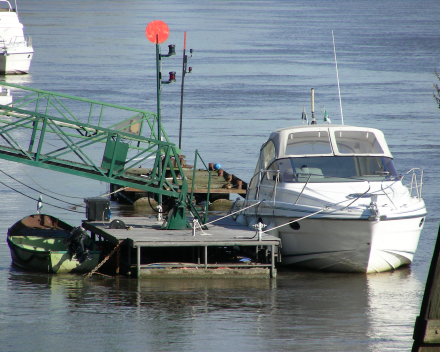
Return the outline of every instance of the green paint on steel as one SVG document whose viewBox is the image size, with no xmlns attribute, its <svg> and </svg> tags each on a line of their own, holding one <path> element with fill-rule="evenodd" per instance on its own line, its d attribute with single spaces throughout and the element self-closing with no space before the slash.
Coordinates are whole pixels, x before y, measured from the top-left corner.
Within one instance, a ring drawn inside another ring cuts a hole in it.
<svg viewBox="0 0 440 352">
<path fill-rule="evenodd" d="M 133 109 L 41 90 L 0 82 L 0 85 L 14 88 L 14 103 L 9 105 L 0 105 L 1 114 L 0 119 L 0 158 L 60 172 L 142 190 L 177 199 L 177 206 L 166 228 L 180 228 L 188 226 L 184 212 L 186 207 L 201 221 L 191 201 L 193 196 L 188 195 L 188 186 L 178 157 L 180 150 L 170 141 L 162 128 L 155 133 L 154 128 L 159 125 L 155 114 L 137 109 Z M 149 175 L 137 176 L 126 171 L 140 166 L 150 158 L 154 158 L 154 164 Z M 157 134 L 165 137 L 164 141 L 157 139 Z M 122 119 L 117 123 L 113 123 L 117 118 Z"/>
</svg>

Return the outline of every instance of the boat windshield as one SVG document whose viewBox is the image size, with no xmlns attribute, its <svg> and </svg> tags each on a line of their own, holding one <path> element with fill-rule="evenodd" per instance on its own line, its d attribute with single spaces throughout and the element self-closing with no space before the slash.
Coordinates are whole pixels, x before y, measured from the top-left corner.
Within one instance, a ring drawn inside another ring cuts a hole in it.
<svg viewBox="0 0 440 352">
<path fill-rule="evenodd" d="M 287 140 L 285 152 L 286 155 L 303 155 L 332 154 L 332 150 L 328 132 L 319 130 L 317 131 L 311 131 L 290 133 Z"/>
<path fill-rule="evenodd" d="M 309 182 L 340 182 L 352 180 L 354 181 L 365 180 L 377 181 L 394 179 L 398 177 L 391 158 L 386 157 L 356 156 L 339 156 L 329 157 L 322 156 L 318 157 L 295 157 L 276 160 L 270 167 L 268 171 L 279 172 L 280 182 L 306 182 L 309 178 Z M 268 178 L 273 179 L 273 175 L 268 175 Z"/>
<path fill-rule="evenodd" d="M 384 153 L 374 133 L 370 131 L 338 131 L 334 133 L 337 146 L 339 153 L 344 154 L 382 154 Z"/>
</svg>

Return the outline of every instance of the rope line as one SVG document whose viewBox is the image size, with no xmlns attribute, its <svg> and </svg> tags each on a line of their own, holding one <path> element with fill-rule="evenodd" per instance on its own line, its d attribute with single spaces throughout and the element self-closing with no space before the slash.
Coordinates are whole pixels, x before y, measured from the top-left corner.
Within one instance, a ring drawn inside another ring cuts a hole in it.
<svg viewBox="0 0 440 352">
<path fill-rule="evenodd" d="M 264 200 L 250 206 L 243 208 L 237 211 L 227 215 L 214 220 L 210 222 L 204 224 L 204 225 L 208 225 L 233 215 L 247 209 L 260 204 L 260 203 L 264 202 Z"/>
<path fill-rule="evenodd" d="M 270 231 L 274 230 L 292 223 L 297 222 L 301 220 L 305 219 L 309 217 L 317 214 L 323 211 L 330 209 L 330 207 L 326 207 L 316 212 L 303 217 L 286 223 L 275 227 L 268 230 L 263 231 L 261 232 L 266 233 Z"/>
<path fill-rule="evenodd" d="M 58 198 L 52 196 L 42 192 L 28 185 L 27 185 L 21 181 L 3 171 L 4 170 L 0 170 L 0 172 L 17 182 L 26 187 L 34 191 L 42 194 L 48 197 L 59 201 L 67 204 L 77 206 L 73 203 L 71 203 Z"/>
<path fill-rule="evenodd" d="M 1 184 L 14 191 L 15 192 L 20 194 L 37 202 L 38 202 L 38 199 L 36 199 L 24 193 L 19 191 L 8 185 L 3 182 L 0 181 L 0 185 Z M 65 208 L 58 206 L 45 202 L 43 203 L 46 205 L 47 205 L 64 210 L 65 210 L 77 213 L 84 213 L 81 211 L 76 211 L 71 209 Z"/>
<path fill-rule="evenodd" d="M 84 279 L 88 279 L 90 277 L 106 262 L 107 262 L 110 257 L 118 250 L 120 246 L 123 242 L 120 242 L 102 261 L 91 271 L 88 273 L 84 275 Z"/>
</svg>

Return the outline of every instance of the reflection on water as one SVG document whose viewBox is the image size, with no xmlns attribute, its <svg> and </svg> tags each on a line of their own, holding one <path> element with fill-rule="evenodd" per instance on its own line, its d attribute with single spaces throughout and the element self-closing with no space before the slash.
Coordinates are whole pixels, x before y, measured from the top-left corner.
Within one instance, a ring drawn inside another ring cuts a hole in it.
<svg viewBox="0 0 440 352">
<path fill-rule="evenodd" d="M 26 74 L 22 75 L 0 75 L 0 81 L 2 81 L 6 83 L 11 84 L 23 86 L 30 87 L 30 85 L 33 81 L 33 76 L 30 74 Z"/>
<path fill-rule="evenodd" d="M 420 310 L 420 302 L 419 297 L 423 296 L 424 287 L 420 283 L 415 277 L 410 268 L 406 268 L 392 272 L 386 272 L 382 274 L 372 274 L 367 276 L 369 316 L 370 326 L 370 335 L 373 340 L 380 341 L 386 341 L 392 336 L 398 340 L 407 341 L 408 351 L 412 343 L 412 335 L 415 319 L 418 315 Z M 387 349 L 393 351 L 391 347 Z"/>
<path fill-rule="evenodd" d="M 223 350 L 244 350 L 257 340 L 261 350 L 282 350 L 300 348 L 307 350 L 321 350 L 323 341 L 328 351 L 376 351 L 376 345 L 381 345 L 381 350 L 395 350 L 395 341 L 390 341 L 388 336 L 393 335 L 395 340 L 410 347 L 412 327 L 407 322 L 417 314 L 418 304 L 414 297 L 420 294 L 420 285 L 412 276 L 410 269 L 371 275 L 281 271 L 277 279 L 231 279 L 159 279 L 153 280 L 111 279 L 95 276 L 85 281 L 81 275 L 57 275 L 39 274 L 19 271 L 11 267 L 8 276 L 8 297 L 10 305 L 7 310 L 18 320 L 24 314 L 34 320 L 32 310 L 48 309 L 51 313 L 50 324 L 54 334 L 63 331 L 67 327 L 73 331 L 75 336 L 89 334 L 92 327 L 101 333 L 93 337 L 96 343 L 111 344 L 111 331 L 121 324 L 131 338 L 135 332 L 141 333 L 132 344 L 147 343 L 148 350 L 160 350 L 163 343 L 177 343 L 186 350 L 202 350 L 205 343 L 220 344 Z M 10 328 L 6 336 L 11 339 L 17 339 L 21 333 Z M 33 333 L 31 337 L 20 337 L 23 344 L 30 343 L 36 337 Z M 75 348 L 87 348 L 87 341 L 75 341 Z M 47 326 L 38 325 L 35 332 L 47 330 Z M 403 296 L 396 299 L 396 290 Z M 385 338 L 388 344 L 382 345 Z"/>
</svg>

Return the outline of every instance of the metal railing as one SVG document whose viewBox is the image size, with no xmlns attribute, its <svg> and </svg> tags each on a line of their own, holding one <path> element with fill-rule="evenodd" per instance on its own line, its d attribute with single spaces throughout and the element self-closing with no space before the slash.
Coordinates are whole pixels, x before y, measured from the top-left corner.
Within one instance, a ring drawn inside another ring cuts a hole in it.
<svg viewBox="0 0 440 352">
<path fill-rule="evenodd" d="M 0 86 L 8 86 L 23 90 L 29 94 L 14 101 L 14 105 L 0 105 L 2 112 L 0 116 L 0 158 L 29 165 L 110 183 L 125 187 L 130 187 L 178 199 L 180 204 L 187 203 L 188 186 L 185 178 L 180 179 L 177 175 L 184 175 L 178 156 L 181 152 L 173 143 L 155 138 L 155 115 L 145 111 L 118 106 L 9 84 L 0 83 Z M 138 168 L 140 164 L 150 158 L 154 159 L 154 165 L 149 175 L 144 177 L 131 173 L 130 170 Z M 118 118 L 127 118 L 114 124 Z M 131 131 L 131 127 L 135 127 L 136 132 Z M 143 131 L 148 137 L 142 136 Z M 168 169 L 171 175 L 167 175 Z M 85 107 L 80 104 L 85 103 Z"/>
<path fill-rule="evenodd" d="M 197 166 L 197 160 L 200 159 L 208 173 L 208 185 L 207 192 L 205 209 L 204 216 L 204 221 L 205 225 L 207 223 L 208 215 L 208 210 L 210 193 L 211 181 L 211 172 L 202 158 L 198 151 L 196 149 L 195 153 L 192 184 L 190 196 L 191 202 L 192 205 L 192 202 L 194 191 L 195 182 Z"/>
<path fill-rule="evenodd" d="M 28 47 L 32 46 L 32 41 L 31 37 L 19 36 L 15 36 L 10 39 L 7 43 L 0 35 L 0 47 L 5 48 L 13 46 L 24 46 Z"/>
<path fill-rule="evenodd" d="M 420 168 L 412 168 L 404 174 L 401 178 L 402 184 L 406 187 L 408 188 L 411 197 L 417 197 L 420 201 L 422 196 L 423 178 L 424 170 Z M 404 179 L 406 182 L 405 176 L 409 176 L 408 175 L 412 178 L 411 179 L 408 183 L 404 183 Z"/>
</svg>

